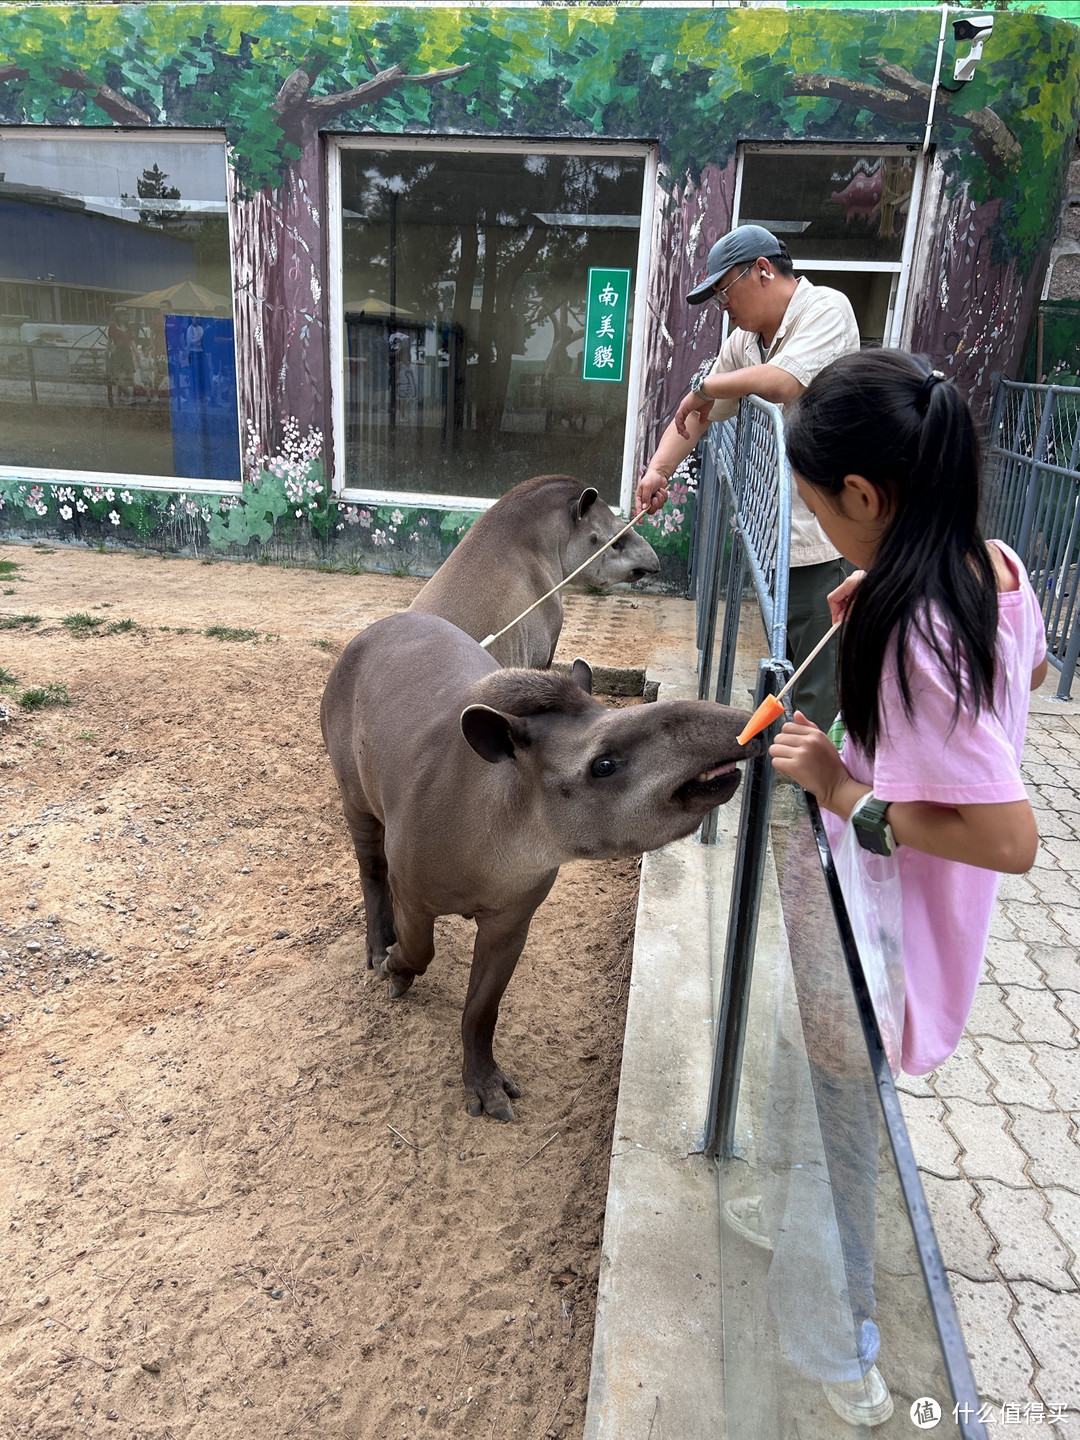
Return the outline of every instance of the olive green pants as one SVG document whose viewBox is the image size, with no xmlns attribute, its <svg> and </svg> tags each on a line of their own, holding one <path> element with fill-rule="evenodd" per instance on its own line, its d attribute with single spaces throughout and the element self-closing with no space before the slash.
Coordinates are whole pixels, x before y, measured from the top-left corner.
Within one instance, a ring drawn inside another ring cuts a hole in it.
<svg viewBox="0 0 1080 1440">
<path fill-rule="evenodd" d="M 789 592 L 787 637 L 789 657 L 796 669 L 833 623 L 826 596 L 852 572 L 852 568 L 843 558 L 817 564 L 792 568 L 789 573 Z M 793 692 L 793 704 L 821 729 L 827 732 L 839 710 L 836 683 L 837 638 L 833 638 L 797 683 Z"/>
</svg>

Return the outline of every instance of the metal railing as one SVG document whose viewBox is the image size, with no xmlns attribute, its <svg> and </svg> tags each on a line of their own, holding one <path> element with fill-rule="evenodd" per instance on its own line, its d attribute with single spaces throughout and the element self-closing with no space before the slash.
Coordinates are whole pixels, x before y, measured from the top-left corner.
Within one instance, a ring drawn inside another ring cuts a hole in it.
<svg viewBox="0 0 1080 1440">
<path fill-rule="evenodd" d="M 1080 608 L 1077 594 L 1080 577 L 1080 388 L 1025 384 L 999 379 L 995 388 L 989 436 L 985 533 L 1008 543 L 1023 560 L 1040 604 L 1046 628 L 1049 661 L 1061 672 L 1056 698 L 1068 700 L 1080 652 Z"/>
</svg>

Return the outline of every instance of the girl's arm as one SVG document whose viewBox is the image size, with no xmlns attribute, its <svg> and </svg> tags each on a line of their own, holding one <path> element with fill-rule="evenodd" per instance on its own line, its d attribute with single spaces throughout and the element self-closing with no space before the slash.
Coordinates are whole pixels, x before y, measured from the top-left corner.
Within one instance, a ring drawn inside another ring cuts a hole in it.
<svg viewBox="0 0 1080 1440">
<path fill-rule="evenodd" d="M 1033 866 L 1039 837 L 1030 804 L 1025 800 L 991 804 L 947 806 L 921 801 L 901 801 L 890 804 L 886 816 L 897 842 L 938 857 L 1006 873 L 1024 873 Z M 831 740 L 798 711 L 794 721 L 786 723 L 769 750 L 776 769 L 788 775 L 816 796 L 820 805 L 846 821 L 858 799 L 872 788 L 850 776 Z"/>
</svg>

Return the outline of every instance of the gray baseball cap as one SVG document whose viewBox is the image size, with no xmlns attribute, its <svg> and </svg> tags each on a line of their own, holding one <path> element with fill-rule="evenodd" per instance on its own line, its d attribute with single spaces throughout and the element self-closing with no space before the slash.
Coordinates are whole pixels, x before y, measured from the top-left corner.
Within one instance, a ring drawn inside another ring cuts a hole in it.
<svg viewBox="0 0 1080 1440">
<path fill-rule="evenodd" d="M 687 303 L 695 305 L 708 301 L 721 277 L 734 266 L 748 264 L 758 258 L 778 258 L 786 253 L 786 249 L 776 236 L 762 226 L 745 225 L 735 228 L 713 245 L 707 258 L 705 278 L 686 296 Z"/>
</svg>

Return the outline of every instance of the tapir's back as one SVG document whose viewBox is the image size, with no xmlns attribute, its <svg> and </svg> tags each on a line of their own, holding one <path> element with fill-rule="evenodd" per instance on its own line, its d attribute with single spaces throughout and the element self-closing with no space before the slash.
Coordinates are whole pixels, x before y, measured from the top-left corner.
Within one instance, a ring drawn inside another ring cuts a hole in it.
<svg viewBox="0 0 1080 1440">
<path fill-rule="evenodd" d="M 343 794 L 359 785 L 372 802 L 414 779 L 417 763 L 436 762 L 446 746 L 460 739 L 459 720 L 471 684 L 499 666 L 474 640 L 444 618 L 406 610 L 374 623 L 348 643 L 327 681 L 320 710 L 323 738 Z"/>
</svg>

